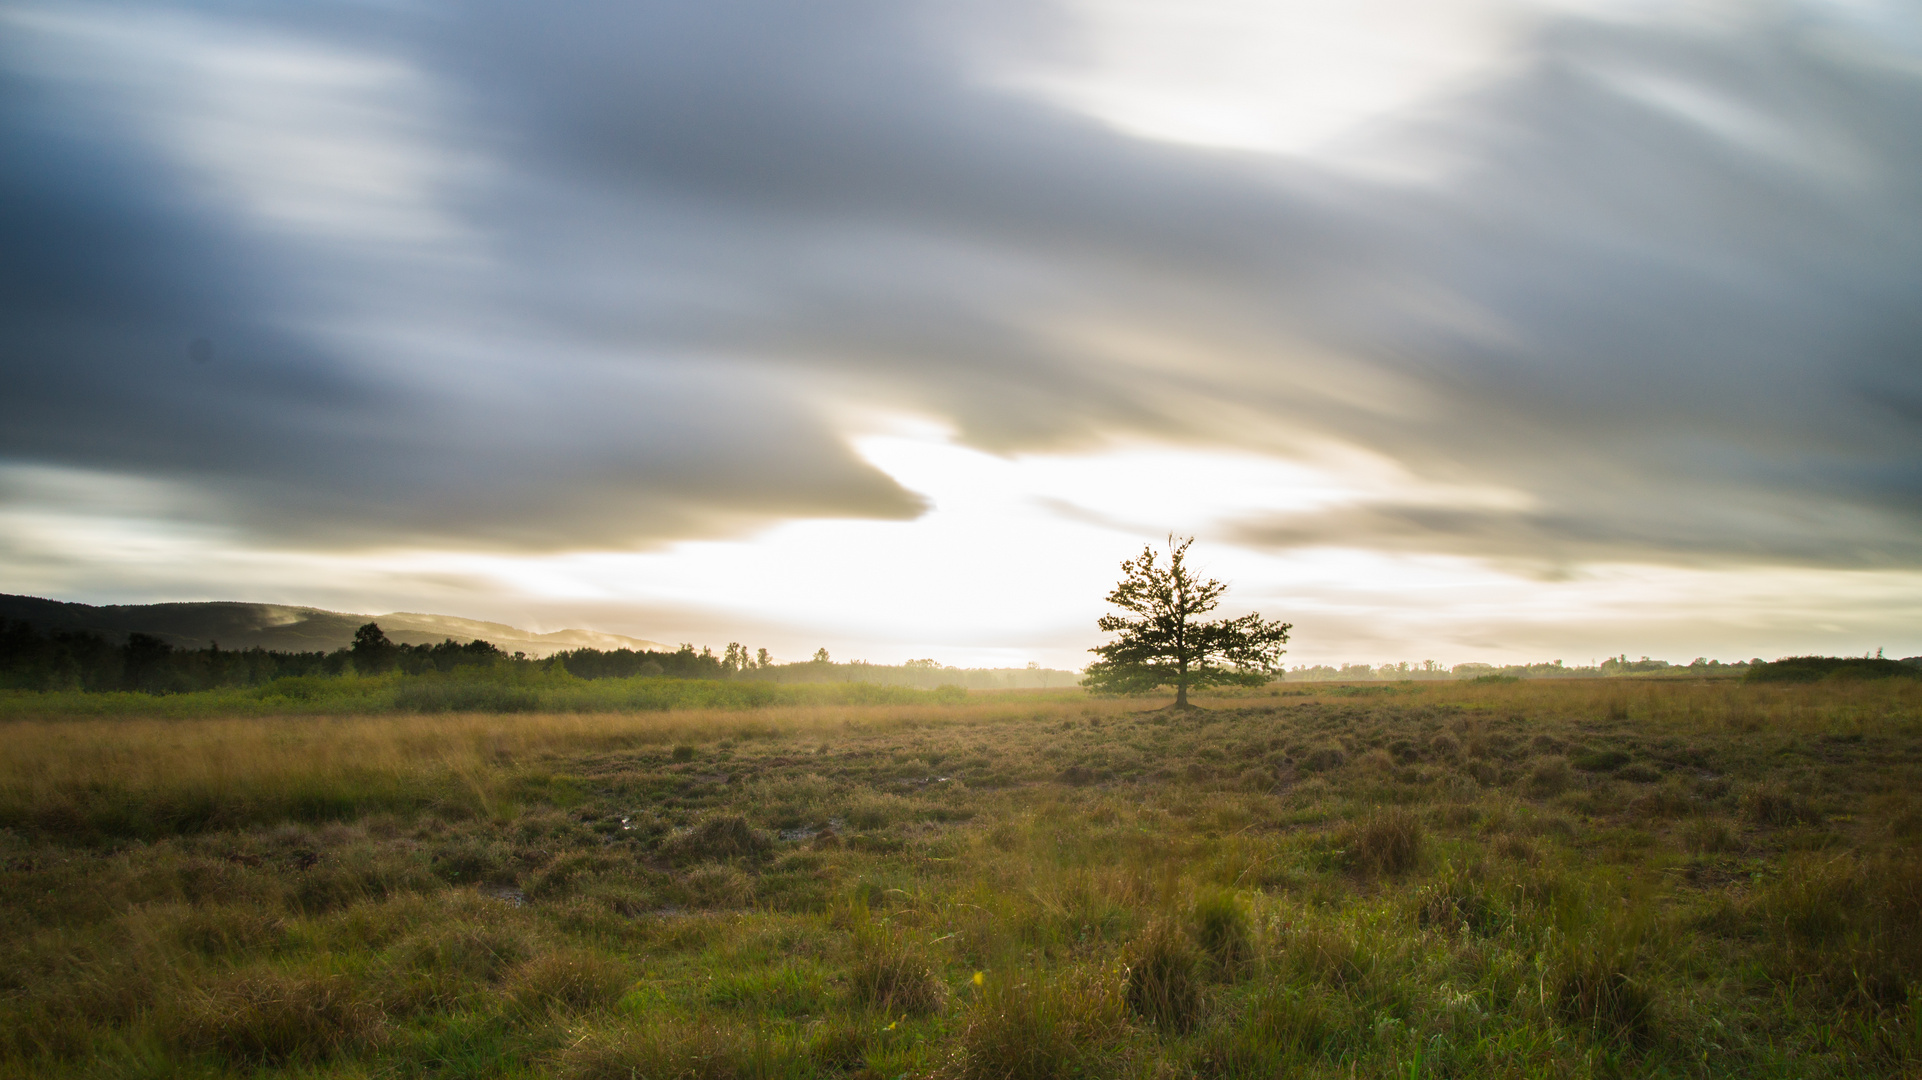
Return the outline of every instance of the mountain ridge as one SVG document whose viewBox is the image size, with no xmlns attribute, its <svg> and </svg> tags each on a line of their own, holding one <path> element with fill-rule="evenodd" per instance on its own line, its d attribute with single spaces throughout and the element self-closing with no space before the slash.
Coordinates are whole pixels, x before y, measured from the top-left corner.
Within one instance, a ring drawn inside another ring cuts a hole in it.
<svg viewBox="0 0 1922 1080">
<path fill-rule="evenodd" d="M 369 621 L 378 622 L 390 640 L 405 644 L 435 644 L 450 638 L 459 642 L 484 639 L 510 653 L 518 651 L 537 658 L 573 648 L 673 651 L 674 645 L 590 630 L 570 629 L 541 633 L 496 622 L 417 612 L 395 612 L 379 615 L 357 614 L 304 606 L 235 601 L 178 602 L 128 605 L 92 605 L 0 593 L 0 618 L 26 622 L 42 632 L 54 630 L 91 632 L 117 642 L 138 631 L 182 648 L 202 648 L 215 641 L 224 649 L 260 648 L 292 652 L 330 651 L 351 645 L 355 630 Z"/>
</svg>

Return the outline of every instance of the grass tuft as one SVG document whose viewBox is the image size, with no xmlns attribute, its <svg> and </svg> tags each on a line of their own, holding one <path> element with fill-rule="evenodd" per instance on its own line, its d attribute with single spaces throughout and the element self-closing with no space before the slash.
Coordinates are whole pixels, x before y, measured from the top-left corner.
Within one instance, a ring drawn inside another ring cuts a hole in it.
<svg viewBox="0 0 1922 1080">
<path fill-rule="evenodd" d="M 720 861 L 758 854 L 768 849 L 769 841 L 752 827 L 744 816 L 737 814 L 721 814 L 704 818 L 693 830 L 672 839 L 668 847 L 671 854 L 685 860 L 711 860 Z"/>
<path fill-rule="evenodd" d="M 185 1049 L 213 1052 L 237 1065 L 257 1065 L 320 1058 L 377 1044 L 385 1033 L 383 1013 L 373 1004 L 360 997 L 355 982 L 342 973 L 249 970 L 220 978 L 189 1000 L 171 1025 L 172 1041 Z"/>
<path fill-rule="evenodd" d="M 809 1064 L 804 1046 L 795 1040 L 757 1028 L 739 1028 L 662 1018 L 640 1025 L 592 1029 L 578 1035 L 560 1052 L 557 1073 L 565 1080 L 752 1080 L 801 1073 Z"/>
<path fill-rule="evenodd" d="M 1196 898 L 1192 913 L 1194 938 L 1217 972 L 1226 978 L 1232 978 L 1245 969 L 1254 958 L 1255 952 L 1252 925 L 1245 905 L 1231 890 L 1218 888 L 1203 890 Z"/>
<path fill-rule="evenodd" d="M 859 1006 L 886 1016 L 923 1016 L 940 1012 L 946 1006 L 948 991 L 935 966 L 924 952 L 911 946 L 898 934 L 874 930 L 861 939 L 848 977 L 852 999 Z"/>
<path fill-rule="evenodd" d="M 1164 1030 L 1178 1032 L 1190 1031 L 1199 1023 L 1203 1005 L 1201 974 L 1202 958 L 1187 937 L 1166 921 L 1154 923 L 1137 942 L 1127 965 L 1124 994 L 1127 1006 L 1136 1015 Z"/>
<path fill-rule="evenodd" d="M 1558 1013 L 1566 1021 L 1584 1029 L 1599 1039 L 1645 1045 L 1652 1039 L 1655 1026 L 1653 1000 L 1646 983 L 1638 978 L 1624 954 L 1605 948 L 1588 948 L 1577 951 L 1565 966 L 1554 995 Z"/>
<path fill-rule="evenodd" d="M 618 1001 L 631 982 L 626 967 L 609 958 L 586 950 L 569 949 L 543 953 L 525 962 L 508 974 L 504 986 L 510 999 L 522 1013 L 575 1012 L 605 1008 Z"/>
<path fill-rule="evenodd" d="M 1115 1042 L 1126 1030 L 1124 1008 L 1113 979 L 1102 972 L 1080 969 L 1021 972 L 1010 979 L 992 979 L 964 1018 L 956 1053 L 947 1070 L 954 1080 L 1064 1080 L 1068 1078 L 1112 1075 L 1118 1048 Z"/>
<path fill-rule="evenodd" d="M 1407 809 L 1398 807 L 1377 811 L 1349 831 L 1345 845 L 1356 868 L 1373 875 L 1392 876 L 1405 874 L 1420 866 L 1426 846 L 1426 835 L 1418 817 Z"/>
<path fill-rule="evenodd" d="M 1779 784 L 1771 783 L 1758 786 L 1747 793 L 1743 801 L 1748 816 L 1757 825 L 1773 828 L 1801 825 L 1818 825 L 1824 817 L 1808 798 Z"/>
</svg>

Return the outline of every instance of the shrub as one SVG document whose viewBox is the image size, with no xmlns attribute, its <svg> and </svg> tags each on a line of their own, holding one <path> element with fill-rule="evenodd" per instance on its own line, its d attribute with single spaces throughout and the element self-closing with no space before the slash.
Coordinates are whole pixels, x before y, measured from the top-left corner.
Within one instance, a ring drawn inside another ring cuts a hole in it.
<svg viewBox="0 0 1922 1080">
<path fill-rule="evenodd" d="M 1135 1014 L 1165 1030 L 1179 1032 L 1191 1031 L 1199 1021 L 1202 1008 L 1201 982 L 1199 977 L 1200 957 L 1189 940 L 1166 921 L 1154 924 L 1135 945 L 1128 963 L 1124 995 L 1127 1006 Z"/>
<path fill-rule="evenodd" d="M 496 682 L 462 679 L 441 679 L 430 676 L 420 676 L 402 683 L 394 692 L 394 707 L 400 711 L 510 713 L 539 711 L 541 707 L 540 695 L 533 689 Z"/>
</svg>

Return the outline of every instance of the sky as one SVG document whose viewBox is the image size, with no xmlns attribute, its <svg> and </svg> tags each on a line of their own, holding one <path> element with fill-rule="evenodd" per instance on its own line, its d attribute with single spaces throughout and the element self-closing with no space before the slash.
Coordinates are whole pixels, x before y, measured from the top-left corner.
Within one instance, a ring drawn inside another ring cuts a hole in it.
<svg viewBox="0 0 1922 1080">
<path fill-rule="evenodd" d="M 1922 9 L 1882 0 L 1667 2 L 1584 0 L 887 0 L 511 3 L 362 0 L 309 4 L 0 2 L 0 591 L 96 603 L 225 599 L 434 613 L 770 650 L 777 656 L 1081 668 L 1120 561 L 1172 535 L 1197 537 L 1190 561 L 1231 585 L 1222 610 L 1292 621 L 1289 663 L 1469 662 L 1922 653 Z"/>
</svg>

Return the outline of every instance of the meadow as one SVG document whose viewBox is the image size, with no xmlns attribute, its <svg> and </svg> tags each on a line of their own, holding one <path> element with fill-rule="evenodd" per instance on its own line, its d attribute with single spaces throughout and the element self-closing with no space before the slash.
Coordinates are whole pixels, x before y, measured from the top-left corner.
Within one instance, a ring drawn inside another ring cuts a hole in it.
<svg viewBox="0 0 1922 1080">
<path fill-rule="evenodd" d="M 761 702 L 674 700 L 644 710 L 316 713 L 251 697 L 233 713 L 129 696 L 97 716 L 57 695 L 9 699 L 0 720 L 0 1076 L 790 1078 L 1922 1076 L 1922 684 L 1915 680 L 1786 684 L 1613 678 L 1481 683 L 1287 684 L 1205 699 L 1192 714 L 1071 691 L 949 692 L 864 700 L 796 687 Z"/>
</svg>

